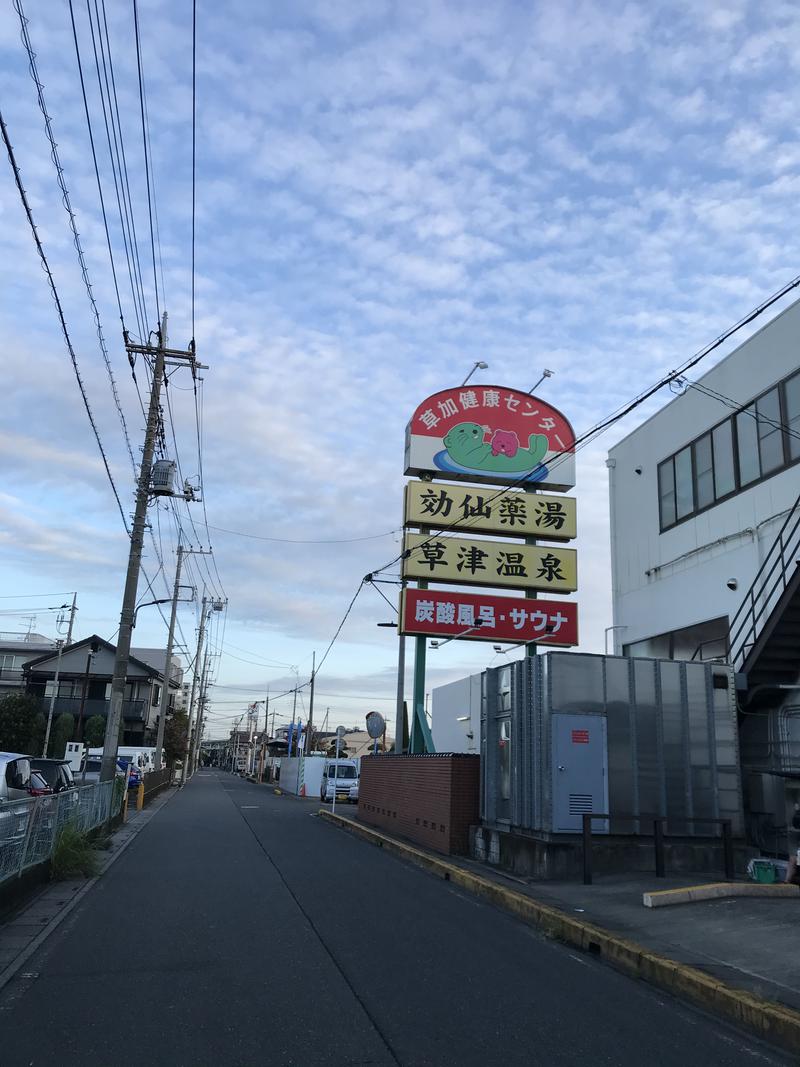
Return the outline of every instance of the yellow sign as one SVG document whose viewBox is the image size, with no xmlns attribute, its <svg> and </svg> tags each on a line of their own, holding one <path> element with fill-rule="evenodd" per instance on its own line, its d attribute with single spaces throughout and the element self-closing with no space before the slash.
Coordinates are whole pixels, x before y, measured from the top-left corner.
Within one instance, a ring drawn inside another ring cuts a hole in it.
<svg viewBox="0 0 800 1067">
<path fill-rule="evenodd" d="M 410 481 L 405 488 L 404 525 L 409 526 L 422 526 L 445 530 L 456 525 L 464 533 L 488 533 L 515 537 L 533 536 L 547 540 L 567 541 L 576 537 L 576 502 L 574 498 L 471 486 L 415 481 Z"/>
<path fill-rule="evenodd" d="M 556 593 L 568 593 L 577 590 L 577 555 L 574 549 L 553 548 L 498 541 L 474 540 L 457 537 L 406 533 L 404 539 L 403 578 L 449 583 L 507 587 Z"/>
</svg>

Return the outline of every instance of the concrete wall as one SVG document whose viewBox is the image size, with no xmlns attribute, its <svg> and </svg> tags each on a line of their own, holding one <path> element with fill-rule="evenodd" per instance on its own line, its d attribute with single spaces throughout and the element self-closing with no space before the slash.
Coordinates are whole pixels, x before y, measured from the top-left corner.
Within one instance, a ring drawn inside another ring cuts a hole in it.
<svg viewBox="0 0 800 1067">
<path fill-rule="evenodd" d="M 433 689 L 431 694 L 432 720 L 431 726 L 436 752 L 461 752 L 478 754 L 480 750 L 481 674 L 476 674 Z M 458 721 L 466 716 L 467 721 Z"/>
<path fill-rule="evenodd" d="M 480 760 L 478 756 L 459 754 L 413 756 L 366 756 L 362 758 L 358 816 L 361 821 L 407 838 L 422 845 L 447 854 L 466 854 L 469 850 L 469 827 L 479 822 L 479 794 Z"/>
<path fill-rule="evenodd" d="M 620 652 L 622 645 L 736 612 L 782 522 L 786 511 L 793 505 L 800 489 L 800 469 L 796 464 L 660 534 L 657 477 L 657 464 L 733 412 L 722 403 L 690 388 L 609 451 L 612 574 L 614 625 L 626 628 L 614 630 L 614 652 Z M 743 405 L 800 366 L 800 304 L 794 304 L 697 381 Z M 739 588 L 732 592 L 726 584 L 729 578 L 737 578 Z"/>
</svg>

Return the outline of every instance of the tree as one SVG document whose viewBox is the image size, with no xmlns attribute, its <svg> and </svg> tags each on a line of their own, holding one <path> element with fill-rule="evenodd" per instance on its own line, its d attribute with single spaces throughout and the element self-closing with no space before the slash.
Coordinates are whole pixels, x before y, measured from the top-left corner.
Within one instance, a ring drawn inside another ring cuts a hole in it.
<svg viewBox="0 0 800 1067">
<path fill-rule="evenodd" d="M 33 697 L 24 693 L 12 693 L 0 700 L 0 750 L 30 754 L 34 733 L 36 716 L 40 709 L 39 702 Z M 36 754 L 40 754 L 41 749 Z"/>
<path fill-rule="evenodd" d="M 104 743 L 106 726 L 106 721 L 104 717 L 100 715 L 92 715 L 86 722 L 84 728 L 84 741 L 88 748 L 94 748 L 102 747 Z"/>
<path fill-rule="evenodd" d="M 184 712 L 175 712 L 166 720 L 164 735 L 164 747 L 167 764 L 171 765 L 177 760 L 184 760 L 188 733 L 188 715 Z"/>
<path fill-rule="evenodd" d="M 33 718 L 32 728 L 28 751 L 35 756 L 40 756 L 43 751 L 47 720 L 42 711 L 38 711 Z"/>
<path fill-rule="evenodd" d="M 51 731 L 51 737 L 48 755 L 53 758 L 60 759 L 64 758 L 67 743 L 72 739 L 75 727 L 75 721 L 74 716 L 68 713 L 62 713 L 56 720 Z"/>
</svg>

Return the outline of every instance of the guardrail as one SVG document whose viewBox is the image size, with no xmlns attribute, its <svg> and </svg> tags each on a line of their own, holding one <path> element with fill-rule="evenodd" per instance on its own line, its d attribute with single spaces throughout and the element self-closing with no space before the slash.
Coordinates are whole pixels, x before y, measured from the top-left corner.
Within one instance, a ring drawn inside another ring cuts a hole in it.
<svg viewBox="0 0 800 1067">
<path fill-rule="evenodd" d="M 52 795 L 5 803 L 0 806 L 0 885 L 12 878 L 20 876 L 25 870 L 52 857 L 60 831 L 68 824 L 72 824 L 82 833 L 86 833 L 119 814 L 123 800 L 124 788 L 116 787 L 117 780 L 91 784 Z"/>
<path fill-rule="evenodd" d="M 679 837 L 683 835 L 666 835 L 664 829 L 668 821 L 667 817 L 661 816 L 657 817 L 612 815 L 605 813 L 584 813 L 582 817 L 583 873 L 583 884 L 592 885 L 592 821 L 597 820 L 611 820 L 652 821 L 653 831 L 655 870 L 656 877 L 665 878 L 665 840 L 668 836 Z M 720 838 L 722 842 L 725 879 L 731 882 L 735 877 L 732 826 L 731 819 L 705 818 L 688 818 L 682 816 L 675 821 L 686 823 L 716 825 L 720 827 Z"/>
</svg>

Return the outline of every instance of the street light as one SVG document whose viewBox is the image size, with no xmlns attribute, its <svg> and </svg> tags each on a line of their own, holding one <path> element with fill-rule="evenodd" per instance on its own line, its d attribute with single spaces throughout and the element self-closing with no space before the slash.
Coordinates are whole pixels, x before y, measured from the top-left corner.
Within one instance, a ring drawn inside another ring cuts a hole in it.
<svg viewBox="0 0 800 1067">
<path fill-rule="evenodd" d="M 438 641 L 432 640 L 429 646 L 433 649 L 437 649 L 442 647 L 453 640 L 460 638 L 468 634 L 481 627 L 483 623 L 482 618 L 475 621 L 474 625 L 457 634 L 450 637 L 443 641 Z"/>
<path fill-rule="evenodd" d="M 488 369 L 488 363 L 481 361 L 476 361 L 473 366 L 471 370 L 467 376 L 462 383 L 462 387 L 467 384 L 467 383 L 477 369 Z"/>
<path fill-rule="evenodd" d="M 627 625 L 617 624 L 605 628 L 604 635 L 604 649 L 605 655 L 609 655 L 608 648 L 608 640 L 609 634 L 616 630 L 622 630 L 627 629 Z"/>
<path fill-rule="evenodd" d="M 549 369 L 544 369 L 539 380 L 535 384 L 528 392 L 530 394 L 534 393 L 534 392 L 545 379 L 553 376 L 554 372 Z"/>
</svg>

